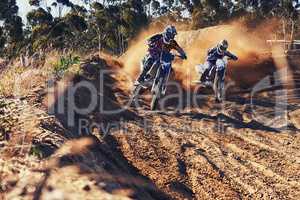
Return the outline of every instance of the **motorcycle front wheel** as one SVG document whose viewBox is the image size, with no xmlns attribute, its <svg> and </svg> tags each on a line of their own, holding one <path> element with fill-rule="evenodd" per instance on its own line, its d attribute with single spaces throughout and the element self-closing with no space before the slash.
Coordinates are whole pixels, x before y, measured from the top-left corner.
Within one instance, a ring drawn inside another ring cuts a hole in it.
<svg viewBox="0 0 300 200">
<path fill-rule="evenodd" d="M 137 87 L 136 85 L 132 91 L 132 99 L 134 99 L 139 95 L 142 88 L 142 86 L 141 85 L 137 85 Z"/>
<path fill-rule="evenodd" d="M 158 103 L 161 95 L 162 84 L 163 82 L 163 78 L 160 78 L 158 82 L 153 88 L 152 94 L 152 98 L 150 108 L 152 110 L 156 110 L 157 108 Z"/>
<path fill-rule="evenodd" d="M 223 101 L 224 95 L 224 81 L 223 81 L 221 76 L 219 72 L 218 71 L 215 75 L 214 83 L 214 87 L 215 99 L 217 103 L 221 103 Z"/>
</svg>

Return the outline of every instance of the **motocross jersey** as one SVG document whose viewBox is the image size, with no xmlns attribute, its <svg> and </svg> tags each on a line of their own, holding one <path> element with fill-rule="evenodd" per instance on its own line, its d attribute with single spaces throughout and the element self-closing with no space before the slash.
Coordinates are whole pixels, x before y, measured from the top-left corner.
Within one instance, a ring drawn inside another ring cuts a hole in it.
<svg viewBox="0 0 300 200">
<path fill-rule="evenodd" d="M 219 53 L 217 49 L 217 47 L 215 47 L 210 49 L 209 48 L 207 58 L 206 60 L 214 64 L 215 64 L 218 59 L 222 59 L 226 56 L 234 60 L 235 60 L 239 59 L 235 55 L 228 51 L 224 51 L 223 53 Z"/>
<path fill-rule="evenodd" d="M 154 35 L 147 40 L 148 44 L 148 52 L 150 55 L 151 56 L 155 58 L 159 58 L 162 52 L 169 52 L 174 49 L 175 50 L 176 50 L 182 55 L 184 55 L 184 51 L 182 49 L 175 40 L 171 40 L 169 44 L 165 44 L 163 40 L 163 35 L 161 34 L 157 34 L 155 35 Z"/>
</svg>

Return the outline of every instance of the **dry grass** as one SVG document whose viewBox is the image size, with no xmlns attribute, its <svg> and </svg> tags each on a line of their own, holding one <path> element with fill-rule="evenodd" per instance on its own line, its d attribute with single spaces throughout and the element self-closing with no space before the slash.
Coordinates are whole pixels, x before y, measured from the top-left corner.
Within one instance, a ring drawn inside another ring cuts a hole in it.
<svg viewBox="0 0 300 200">
<path fill-rule="evenodd" d="M 39 124 L 38 115 L 38 111 L 33 107 L 28 105 L 24 102 L 17 100 L 12 99 L 10 100 L 3 100 L 2 105 L 0 112 L 5 114 L 0 116 L 0 125 L 2 128 L 0 133 L 1 137 L 0 136 L 2 147 L 0 151 L 3 158 L 7 158 L 21 156 L 25 156 L 30 153 L 32 138 L 39 132 L 37 128 Z"/>
<path fill-rule="evenodd" d="M 37 67 L 32 66 L 26 67 L 21 67 L 19 62 L 16 62 L 10 66 L 5 69 L 0 75 L 0 95 L 6 97 L 25 97 L 29 95 L 33 92 L 46 87 L 47 81 L 55 79 L 55 75 L 54 68 L 58 61 L 61 55 L 57 52 L 50 52 L 46 57 L 44 62 L 40 62 L 41 64 Z M 71 67 L 71 68 L 67 70 L 67 73 L 75 74 L 80 72 L 80 65 L 75 65 Z"/>
</svg>

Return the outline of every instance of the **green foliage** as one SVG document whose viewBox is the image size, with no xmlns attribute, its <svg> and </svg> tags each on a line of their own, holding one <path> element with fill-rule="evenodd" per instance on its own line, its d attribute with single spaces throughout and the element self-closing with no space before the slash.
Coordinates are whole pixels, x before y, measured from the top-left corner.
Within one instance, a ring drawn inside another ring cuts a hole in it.
<svg viewBox="0 0 300 200">
<path fill-rule="evenodd" d="M 75 12 L 70 12 L 72 13 L 68 13 L 64 18 L 65 22 L 72 30 L 81 31 L 85 31 L 87 29 L 87 25 L 85 20 L 84 17 L 81 16 L 76 14 Z"/>
<path fill-rule="evenodd" d="M 51 24 L 51 23 L 53 19 L 52 15 L 48 12 L 42 8 L 38 8 L 31 11 L 27 14 L 27 19 L 29 24 L 34 27 L 34 26 L 44 24 Z"/>
<path fill-rule="evenodd" d="M 33 27 L 32 28 L 31 32 L 31 36 L 34 40 L 36 37 L 38 41 L 39 39 L 39 38 L 44 36 L 48 34 L 48 33 L 51 28 L 52 27 L 47 24 L 40 24 L 38 25 L 37 25 Z"/>
<path fill-rule="evenodd" d="M 10 18 L 5 20 L 4 25 L 4 27 L 7 32 L 7 36 L 9 37 L 11 43 L 12 42 L 18 42 L 23 40 L 23 31 L 22 27 L 23 25 L 21 17 L 17 16 L 11 16 Z"/>
<path fill-rule="evenodd" d="M 18 11 L 18 6 L 16 4 L 16 0 L 1 0 L 0 3 L 0 20 L 10 19 L 9 18 L 16 15 Z"/>
<path fill-rule="evenodd" d="M 204 27 L 218 24 L 223 22 L 229 20 L 242 17 L 242 18 L 247 17 L 253 22 L 260 22 L 261 20 L 268 19 L 274 17 L 285 19 L 290 19 L 297 20 L 298 16 L 298 13 L 292 4 L 292 0 L 280 0 L 282 1 L 274 0 L 265 0 L 261 1 L 253 0 L 238 0 L 234 3 L 230 0 L 202 0 L 195 3 L 192 7 L 191 11 L 192 17 L 192 23 L 194 28 Z"/>
<path fill-rule="evenodd" d="M 47 44 L 47 37 L 43 36 L 40 37 L 36 40 L 34 42 L 32 46 L 34 52 L 38 51 L 40 48 L 45 48 Z"/>
<path fill-rule="evenodd" d="M 0 24 L 0 56 L 4 56 L 6 55 L 2 55 L 6 50 L 7 49 L 8 49 L 8 54 L 14 54 L 18 50 L 14 48 L 19 46 L 20 45 L 15 43 L 21 43 L 24 38 L 23 35 L 23 26 L 22 19 L 17 15 L 18 13 L 18 7 L 16 4 L 16 0 L 1 0 L 0 3 L 0 21 L 4 22 L 2 28 Z M 7 48 L 1 49 L 5 47 Z"/>
<path fill-rule="evenodd" d="M 128 0 L 127 2 L 123 2 L 105 6 L 105 5 L 95 2 L 91 4 L 91 14 L 88 20 L 88 29 L 87 36 L 92 38 L 88 41 L 93 41 L 93 44 L 98 46 L 99 50 L 105 49 L 113 53 L 118 54 L 122 53 L 127 45 L 129 40 L 134 37 L 141 28 L 147 25 L 148 21 L 146 13 L 145 13 L 143 1 L 139 0 Z"/>
<path fill-rule="evenodd" d="M 40 0 L 29 0 L 29 4 L 32 6 L 40 6 Z"/>
<path fill-rule="evenodd" d="M 31 155 L 36 157 L 40 159 L 43 158 L 43 153 L 41 149 L 37 146 L 33 145 L 30 150 L 29 153 Z"/>
<path fill-rule="evenodd" d="M 54 66 L 54 71 L 57 76 L 62 76 L 66 70 L 67 70 L 72 66 L 80 63 L 80 57 L 78 56 L 72 56 L 70 53 L 69 55 L 65 57 L 63 55 L 60 59 Z"/>
</svg>

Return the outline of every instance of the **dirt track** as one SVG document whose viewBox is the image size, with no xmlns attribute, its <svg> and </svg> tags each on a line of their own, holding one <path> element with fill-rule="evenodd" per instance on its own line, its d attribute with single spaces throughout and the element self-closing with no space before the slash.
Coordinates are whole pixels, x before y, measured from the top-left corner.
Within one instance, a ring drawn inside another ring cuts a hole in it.
<svg viewBox="0 0 300 200">
<path fill-rule="evenodd" d="M 174 115 L 158 114 L 154 116 L 146 116 L 148 123 L 154 126 L 147 132 L 137 125 L 128 124 L 128 135 L 117 135 L 118 140 L 127 159 L 131 161 L 143 174 L 151 178 L 162 189 L 178 199 L 188 198 L 205 199 L 299 199 L 299 135 L 291 133 L 278 133 L 260 128 L 253 125 L 248 125 L 224 115 L 210 115 L 194 113 L 183 113 Z M 219 133 L 217 129 L 218 124 L 225 127 L 226 131 Z M 165 127 L 168 123 L 172 127 Z"/>
<path fill-rule="evenodd" d="M 205 96 L 200 107 L 185 108 L 178 112 L 149 112 L 149 102 L 145 99 L 140 100 L 141 107 L 131 110 L 139 117 L 121 125 L 123 131 L 112 131 L 111 133 L 119 144 L 122 152 L 128 161 L 144 175 L 148 177 L 161 189 L 175 199 L 300 199 L 300 157 L 299 150 L 300 141 L 298 125 L 293 124 L 290 117 L 278 119 L 272 124 L 267 124 L 267 120 L 255 119 L 249 113 L 249 107 L 253 106 L 254 111 L 268 119 L 272 119 L 275 111 L 274 100 L 272 96 L 273 92 L 265 92 L 250 103 L 248 94 L 230 95 L 222 107 L 214 102 L 211 95 Z M 295 102 L 287 105 L 287 111 L 292 113 L 292 110 L 299 109 Z M 122 86 L 122 81 L 116 84 Z M 287 120 L 288 124 L 281 124 Z M 127 91 L 123 87 L 122 91 Z"/>
<path fill-rule="evenodd" d="M 191 104 L 177 112 L 149 112 L 149 98 L 145 97 L 141 102 L 135 113 L 142 118 L 125 124 L 125 132 L 116 131 L 112 133 L 119 143 L 124 156 L 144 175 L 150 178 L 160 188 L 175 199 L 300 199 L 300 162 L 299 111 L 299 98 L 297 86 L 290 91 L 279 86 L 276 90 L 271 87 L 269 91 L 260 93 L 251 100 L 249 93 L 236 92 L 230 93 L 223 106 L 215 104 L 213 98 L 205 92 L 202 101 L 196 106 Z M 237 49 L 242 60 L 230 67 L 228 75 L 240 86 L 252 86 L 264 77 L 273 73 L 278 68 L 287 67 L 288 63 L 294 72 L 284 75 L 294 77 L 273 77 L 275 81 L 282 78 L 287 79 L 289 84 L 298 81 L 297 71 L 300 67 L 282 58 L 260 58 L 261 53 L 257 52 L 265 47 L 263 41 L 255 35 L 253 46 L 245 50 L 242 36 L 246 36 L 246 41 L 251 37 L 240 34 L 240 30 L 233 27 L 233 31 L 227 27 L 214 27 L 199 31 L 183 33 L 178 37 L 181 44 L 185 44 L 192 61 L 184 62 L 184 67 L 175 65 L 176 70 L 181 72 L 198 62 L 199 54 L 206 52 L 198 49 L 204 46 L 211 41 L 202 41 L 206 34 L 218 38 L 218 28 L 222 29 L 222 37 L 224 37 L 224 30 L 228 30 L 227 38 L 231 38 L 231 43 L 237 35 L 241 41 L 233 44 L 232 49 Z M 171 110 L 175 110 L 176 103 L 171 103 Z M 274 118 L 275 112 L 281 113 L 279 118 Z M 282 105 L 276 105 L 276 95 L 279 100 Z M 194 44 L 186 45 L 186 41 L 194 41 Z M 289 60 L 295 61 L 295 57 Z M 285 88 L 291 88 L 285 84 Z M 286 91 L 287 96 L 283 96 Z"/>
<path fill-rule="evenodd" d="M 276 119 L 275 123 L 271 124 L 266 120 L 258 119 L 251 117 L 251 108 L 268 119 L 272 119 L 275 109 L 271 91 L 260 94 L 251 102 L 248 94 L 238 93 L 229 95 L 223 106 L 214 103 L 212 95 L 205 93 L 198 106 L 184 107 L 179 111 L 149 112 L 149 100 L 146 96 L 141 98 L 139 108 L 132 107 L 113 115 L 106 115 L 96 110 L 88 115 L 75 114 L 76 124 L 81 118 L 92 122 L 102 123 L 109 128 L 111 124 L 118 124 L 117 128 L 110 129 L 109 135 L 103 138 L 104 130 L 97 130 L 93 133 L 83 132 L 79 128 L 78 124 L 72 127 L 68 127 L 66 116 L 54 112 L 55 120 L 51 123 L 47 120 L 40 125 L 47 132 L 42 134 L 37 134 L 33 138 L 40 147 L 42 152 L 50 156 L 41 160 L 50 163 L 38 170 L 28 166 L 25 174 L 11 186 L 7 186 L 10 182 L 5 182 L 7 198 L 17 197 L 26 199 L 47 199 L 48 193 L 58 191 L 66 195 L 69 199 L 85 198 L 92 199 L 102 195 L 102 199 L 127 197 L 135 199 L 270 199 L 300 199 L 300 151 L 299 119 L 297 101 L 287 104 L 288 118 Z M 114 110 L 122 107 L 129 98 L 129 87 L 128 82 L 118 75 L 118 66 L 107 66 L 104 60 L 87 60 L 82 66 L 83 73 L 72 79 L 73 84 L 88 80 L 97 87 L 97 94 L 105 97 L 103 103 L 106 109 Z M 76 104 L 80 106 L 86 105 L 88 101 L 86 90 L 80 90 L 76 97 Z M 44 109 L 43 100 L 47 96 L 41 92 L 28 99 L 38 105 L 39 109 Z M 103 88 L 99 87 L 99 71 L 107 68 L 116 70 L 104 77 L 106 83 Z M 72 141 L 83 134 L 93 134 L 89 140 Z M 33 192 L 24 194 L 20 192 L 29 186 Z M 174 110 L 177 100 L 170 103 L 169 109 Z M 67 89 L 62 95 L 67 95 Z M 281 123 L 287 120 L 288 124 Z M 5 164 L 10 163 L 4 160 Z"/>
<path fill-rule="evenodd" d="M 127 159 L 145 175 L 149 177 L 161 188 L 176 199 L 263 199 L 300 199 L 299 192 L 300 186 L 299 139 L 298 130 L 294 127 L 285 127 L 286 129 L 279 130 L 265 125 L 261 122 L 253 120 L 247 122 L 244 112 L 247 105 L 243 103 L 242 98 L 237 101 L 225 101 L 225 108 L 220 112 L 220 106 L 210 103 L 206 109 L 194 109 L 177 113 L 150 113 L 141 109 L 139 115 L 143 117 L 142 121 L 136 124 L 130 123 L 126 125 L 127 133 L 112 133 L 120 143 L 122 151 Z M 261 105 L 259 109 L 269 110 L 268 105 Z M 212 98 L 207 98 L 208 102 L 214 102 Z"/>
</svg>

